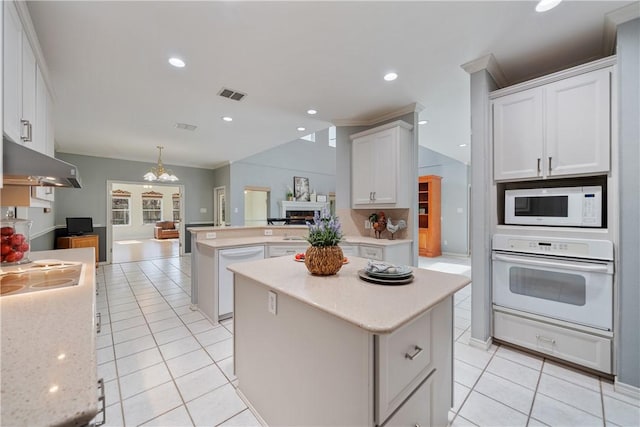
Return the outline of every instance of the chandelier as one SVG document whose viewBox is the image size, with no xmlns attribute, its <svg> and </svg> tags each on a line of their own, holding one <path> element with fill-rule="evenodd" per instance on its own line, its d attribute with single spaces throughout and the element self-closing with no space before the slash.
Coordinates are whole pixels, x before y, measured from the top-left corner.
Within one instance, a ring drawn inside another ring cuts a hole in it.
<svg viewBox="0 0 640 427">
<path fill-rule="evenodd" d="M 159 150 L 159 154 L 157 166 L 150 169 L 144 176 L 144 180 L 149 181 L 174 182 L 179 180 L 177 176 L 169 169 L 165 169 L 162 162 L 161 155 L 164 148 L 163 146 L 156 146 Z"/>
</svg>

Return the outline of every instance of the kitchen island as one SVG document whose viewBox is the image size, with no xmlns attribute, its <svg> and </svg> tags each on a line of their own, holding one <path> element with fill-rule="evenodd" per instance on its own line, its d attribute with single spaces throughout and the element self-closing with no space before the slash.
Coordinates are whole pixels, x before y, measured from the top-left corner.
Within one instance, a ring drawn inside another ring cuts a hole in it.
<svg viewBox="0 0 640 427">
<path fill-rule="evenodd" d="M 366 266 L 367 259 L 354 257 L 334 276 L 323 277 L 310 275 L 303 263 L 297 263 L 289 256 L 230 265 L 229 269 L 234 272 L 234 363 L 240 395 L 268 425 L 333 425 L 338 426 L 447 425 L 447 412 L 452 405 L 453 294 L 470 282 L 468 277 L 413 268 L 415 280 L 408 285 L 385 286 L 368 283 L 358 278 L 358 271 Z"/>
<path fill-rule="evenodd" d="M 98 413 L 98 387 L 96 353 L 95 255 L 92 248 L 31 252 L 30 260 L 56 260 L 83 264 L 77 285 L 26 293 L 6 294 L 0 298 L 1 338 L 0 374 L 1 378 L 0 424 L 4 426 L 80 426 L 88 424 Z M 33 268 L 36 263 L 2 267 L 2 272 L 7 273 Z M 38 284 L 26 283 L 26 287 Z"/>
</svg>

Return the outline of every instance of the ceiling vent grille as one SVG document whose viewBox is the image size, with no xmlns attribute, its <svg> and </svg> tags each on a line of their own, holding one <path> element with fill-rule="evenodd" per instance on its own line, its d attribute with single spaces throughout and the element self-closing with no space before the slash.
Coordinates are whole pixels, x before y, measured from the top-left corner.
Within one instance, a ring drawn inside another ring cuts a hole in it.
<svg viewBox="0 0 640 427">
<path fill-rule="evenodd" d="M 237 101 L 241 101 L 246 95 L 246 94 L 241 92 L 226 88 L 222 88 L 218 94 L 220 96 Z"/>
<path fill-rule="evenodd" d="M 190 131 L 195 131 L 195 130 L 197 127 L 198 126 L 184 123 L 176 123 L 175 126 L 178 129 Z"/>
</svg>

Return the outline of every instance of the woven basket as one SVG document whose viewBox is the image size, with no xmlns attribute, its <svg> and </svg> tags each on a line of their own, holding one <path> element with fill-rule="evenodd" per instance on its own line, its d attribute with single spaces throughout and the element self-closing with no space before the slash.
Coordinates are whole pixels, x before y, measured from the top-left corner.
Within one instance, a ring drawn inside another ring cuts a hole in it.
<svg viewBox="0 0 640 427">
<path fill-rule="evenodd" d="M 330 246 L 322 247 L 310 246 L 305 253 L 305 264 L 310 273 L 316 275 L 334 275 L 339 271 L 343 264 L 343 258 L 344 258 L 342 250 L 339 246 Z"/>
</svg>

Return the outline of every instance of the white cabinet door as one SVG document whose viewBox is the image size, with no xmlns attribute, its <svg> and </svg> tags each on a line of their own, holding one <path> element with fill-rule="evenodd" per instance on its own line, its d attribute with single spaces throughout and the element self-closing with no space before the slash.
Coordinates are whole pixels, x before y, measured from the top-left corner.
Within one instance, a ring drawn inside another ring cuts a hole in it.
<svg viewBox="0 0 640 427">
<path fill-rule="evenodd" d="M 354 139 L 352 149 L 352 198 L 354 206 L 365 207 L 369 205 L 385 205 L 396 204 L 398 195 L 397 189 L 398 181 L 398 163 L 400 147 L 400 127 L 395 127 Z"/>
<path fill-rule="evenodd" d="M 432 418 L 433 396 L 440 392 L 434 388 L 434 375 L 431 375 L 421 384 L 415 392 L 399 409 L 394 415 L 385 422 L 384 427 L 400 427 L 427 426 L 438 425 Z"/>
<path fill-rule="evenodd" d="M 47 154 L 47 105 L 48 91 L 44 82 L 44 80 L 39 68 L 37 66 L 36 73 L 36 101 L 35 120 L 32 126 L 32 139 L 31 148 L 42 153 Z"/>
<path fill-rule="evenodd" d="M 36 60 L 33 52 L 25 33 L 23 31 L 22 36 L 22 130 L 22 142 L 30 148 L 38 150 L 34 143 L 34 128 L 36 120 L 36 68 Z"/>
<path fill-rule="evenodd" d="M 510 180 L 522 178 L 533 178 L 542 176 L 543 145 L 544 141 L 542 88 L 536 88 L 494 99 L 493 103 L 494 180 Z"/>
<path fill-rule="evenodd" d="M 50 156 L 55 157 L 55 132 L 53 111 L 53 102 L 52 97 L 47 90 L 47 101 L 46 132 L 46 145 L 45 154 Z"/>
<path fill-rule="evenodd" d="M 602 69 L 556 82 L 545 86 L 546 122 L 546 155 L 545 164 L 548 176 L 602 172 L 608 172 L 610 161 L 610 69 Z"/>
<path fill-rule="evenodd" d="M 220 319 L 232 316 L 234 306 L 233 273 L 227 269 L 227 266 L 236 263 L 264 259 L 264 246 L 252 246 L 239 248 L 219 250 L 218 271 L 218 316 Z"/>
<path fill-rule="evenodd" d="M 4 110 L 3 114 L 4 122 L 3 132 L 16 143 L 21 143 L 21 126 L 20 122 L 22 114 L 22 26 L 13 2 L 8 1 L 4 1 L 3 27 L 3 98 Z"/>
<path fill-rule="evenodd" d="M 375 174 L 374 165 L 374 142 L 373 135 L 369 135 L 353 141 L 352 150 L 352 196 L 353 204 L 358 205 L 366 205 L 372 203 L 373 183 L 372 181 Z"/>
</svg>

